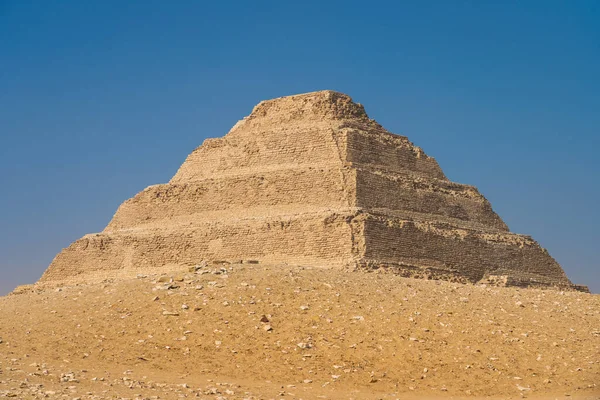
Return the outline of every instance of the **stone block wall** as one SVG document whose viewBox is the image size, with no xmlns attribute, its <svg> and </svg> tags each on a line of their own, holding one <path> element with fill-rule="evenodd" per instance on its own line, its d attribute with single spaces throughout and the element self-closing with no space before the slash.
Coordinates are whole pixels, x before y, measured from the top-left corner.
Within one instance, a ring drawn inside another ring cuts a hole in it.
<svg viewBox="0 0 600 400">
<path fill-rule="evenodd" d="M 368 268 L 391 268 L 408 276 L 441 278 L 469 282 L 485 280 L 523 286 L 557 287 L 579 289 L 570 282 L 556 261 L 530 237 L 513 234 L 475 187 L 449 182 L 436 161 L 403 136 L 391 134 L 367 116 L 362 106 L 344 94 L 323 91 L 262 102 L 222 138 L 208 140 L 190 154 L 169 183 L 150 187 L 123 203 L 102 233 L 87 235 L 59 253 L 40 281 L 92 281 L 158 271 L 177 265 L 194 265 L 205 259 L 236 261 L 247 259 L 276 264 L 302 264 L 327 267 L 357 266 Z"/>
<path fill-rule="evenodd" d="M 187 216 L 193 220 L 209 220 L 220 211 L 243 216 L 253 211 L 263 214 L 269 215 L 280 210 L 287 212 L 306 212 L 325 209 L 338 209 L 347 207 L 354 198 L 352 191 L 355 174 L 346 168 L 333 167 L 329 165 L 317 165 L 312 167 L 283 169 L 259 172 L 243 175 L 231 175 L 219 178 L 198 180 L 187 183 L 156 185 L 149 187 L 121 205 L 105 231 L 111 231 L 156 223 L 160 221 L 168 224 L 170 219 Z"/>
<path fill-rule="evenodd" d="M 368 126 L 360 129 L 343 128 L 343 131 L 347 137 L 347 150 L 346 159 L 358 167 L 362 166 L 373 167 L 393 172 L 406 173 L 445 180 L 446 178 L 435 159 L 426 155 L 421 149 L 415 146 L 404 137 L 391 134 L 382 128 L 376 128 L 367 132 Z"/>
<path fill-rule="evenodd" d="M 252 122 L 247 122 L 234 129 L 223 138 L 206 140 L 204 144 L 191 153 L 172 179 L 170 183 L 182 183 L 211 178 L 216 178 L 231 175 L 244 175 L 271 170 L 307 168 L 322 165 L 340 165 L 342 154 L 331 124 L 324 122 L 318 122 L 305 126 L 298 124 L 288 126 L 274 127 L 259 134 L 253 134 L 251 130 Z"/>
<path fill-rule="evenodd" d="M 361 168 L 357 168 L 357 206 L 366 209 L 381 209 L 406 211 L 429 215 L 442 216 L 458 220 L 478 224 L 481 229 L 496 229 L 508 232 L 507 226 L 493 210 L 489 202 L 474 187 L 432 178 L 426 178 L 406 173 L 402 174 Z"/>
<path fill-rule="evenodd" d="M 506 232 L 488 233 L 442 224 L 401 220 L 384 215 L 370 215 L 365 221 L 365 260 L 370 260 L 372 264 L 417 266 L 417 271 L 425 272 L 429 269 L 433 275 L 440 274 L 464 278 L 470 282 L 477 282 L 491 275 L 507 275 L 527 286 L 551 287 L 555 286 L 570 287 L 571 285 L 559 264 L 531 238 Z"/>
<path fill-rule="evenodd" d="M 57 255 L 50 268 L 44 274 L 41 281 L 88 282 L 122 276 L 134 277 L 137 273 L 154 273 L 173 266 L 193 266 L 204 260 L 222 260 L 233 262 L 244 260 L 259 260 L 264 263 L 303 265 L 326 267 L 341 267 L 353 261 L 357 250 L 353 249 L 353 229 L 361 229 L 351 222 L 353 215 L 321 212 L 299 216 L 293 215 L 210 222 L 184 226 L 172 226 L 167 229 L 130 231 L 108 234 L 90 234 L 80 239 Z"/>
</svg>

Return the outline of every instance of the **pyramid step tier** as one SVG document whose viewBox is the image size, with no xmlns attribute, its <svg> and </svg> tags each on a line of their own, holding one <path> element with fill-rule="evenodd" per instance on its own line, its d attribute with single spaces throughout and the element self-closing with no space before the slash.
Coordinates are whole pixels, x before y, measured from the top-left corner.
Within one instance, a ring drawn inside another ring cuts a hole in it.
<svg viewBox="0 0 600 400">
<path fill-rule="evenodd" d="M 470 222 L 487 228 L 508 231 L 508 227 L 494 211 L 486 198 L 473 186 L 437 179 L 418 176 L 408 173 L 398 173 L 379 168 L 356 166 L 356 206 L 366 209 L 384 209 L 425 214 L 429 214 L 430 219 L 435 220 L 447 218 Z"/>
<path fill-rule="evenodd" d="M 261 171 L 265 169 L 285 169 L 290 165 L 320 165 L 335 164 L 339 166 L 351 164 L 380 168 L 399 173 L 411 173 L 419 176 L 445 180 L 445 176 L 435 159 L 426 155 L 420 148 L 413 145 L 406 137 L 390 133 L 373 121 L 364 122 L 348 121 L 304 121 L 262 130 L 260 135 L 247 136 L 247 129 L 258 129 L 262 126 L 252 119 L 238 123 L 225 137 L 206 139 L 203 144 L 191 153 L 172 179 L 170 183 L 187 183 L 208 178 L 215 178 Z"/>
<path fill-rule="evenodd" d="M 477 282 L 492 277 L 509 277 L 512 283 L 524 286 L 550 286 L 577 289 L 566 277 L 554 259 L 530 237 L 499 231 L 484 231 L 447 224 L 396 218 L 386 214 L 365 212 L 361 210 L 347 210 L 347 212 L 322 211 L 310 213 L 230 219 L 196 220 L 161 227 L 125 229 L 108 233 L 86 235 L 59 254 L 42 278 L 42 281 L 57 281 L 100 280 L 118 276 L 134 276 L 140 273 L 156 273 L 174 266 L 188 266 L 197 264 L 202 260 L 226 260 L 232 262 L 249 259 L 271 264 L 306 265 L 341 268 L 351 266 L 375 268 L 391 268 L 402 274 L 409 273 L 417 277 L 426 276 L 466 282 Z"/>
<path fill-rule="evenodd" d="M 134 228 L 104 233 L 86 235 L 58 254 L 42 278 L 42 282 L 47 281 L 86 282 L 99 281 L 117 276 L 134 276 L 139 273 L 158 273 L 175 265 L 184 266 L 196 265 L 203 260 L 226 260 L 234 262 L 241 260 L 259 260 L 264 263 L 323 266 L 321 267 L 340 267 L 353 259 L 352 239 L 355 224 L 349 223 L 353 215 L 328 212 L 317 212 L 305 214 L 292 214 L 285 216 L 267 217 L 261 216 L 239 219 L 196 220 L 155 226 L 151 228 Z"/>
<path fill-rule="evenodd" d="M 445 271 L 446 274 L 474 283 L 485 279 L 489 276 L 502 276 L 509 275 L 515 281 L 529 281 L 531 276 L 542 282 L 546 282 L 542 286 L 573 287 L 572 283 L 567 278 L 559 264 L 534 240 L 528 236 L 499 231 L 495 232 L 465 228 L 447 223 L 413 220 L 391 217 L 387 214 L 369 214 L 365 218 L 364 228 L 365 248 L 364 260 L 368 260 L 369 266 L 379 262 L 382 266 L 393 265 L 412 265 L 421 268 Z"/>
<path fill-rule="evenodd" d="M 401 174 L 373 168 L 352 166 L 341 168 L 328 165 L 316 166 L 291 167 L 286 169 L 269 170 L 218 178 L 209 178 L 188 183 L 155 185 L 148 188 L 122 204 L 105 231 L 111 231 L 156 223 L 160 221 L 203 212 L 224 211 L 230 215 L 244 214 L 261 206 L 263 215 L 273 215 L 278 208 L 303 212 L 313 209 L 340 209 L 354 206 L 367 209 L 385 208 L 399 211 L 433 215 L 437 218 L 466 221 L 480 227 L 508 231 L 506 225 L 493 211 L 489 203 L 474 187 L 443 180 L 422 177 L 407 173 Z"/>
</svg>

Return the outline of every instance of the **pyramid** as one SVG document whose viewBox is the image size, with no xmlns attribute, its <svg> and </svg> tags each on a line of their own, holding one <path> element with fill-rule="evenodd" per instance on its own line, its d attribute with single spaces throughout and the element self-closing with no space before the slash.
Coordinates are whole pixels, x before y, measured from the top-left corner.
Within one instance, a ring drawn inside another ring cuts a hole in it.
<svg viewBox="0 0 600 400">
<path fill-rule="evenodd" d="M 100 233 L 86 235 L 58 254 L 39 282 L 88 282 L 157 272 L 178 266 L 193 266 L 205 259 L 232 263 L 245 262 L 336 268 L 388 269 L 409 277 L 450 280 L 460 282 L 486 282 L 499 285 L 586 289 L 571 283 L 558 263 L 530 237 L 512 233 L 475 187 L 449 181 L 435 160 L 403 136 L 393 134 L 368 117 L 363 107 L 346 95 L 331 91 L 321 91 L 269 100 L 260 103 L 222 138 L 208 139 L 190 154 L 169 183 L 150 186 L 122 204 L 106 228 Z"/>
</svg>

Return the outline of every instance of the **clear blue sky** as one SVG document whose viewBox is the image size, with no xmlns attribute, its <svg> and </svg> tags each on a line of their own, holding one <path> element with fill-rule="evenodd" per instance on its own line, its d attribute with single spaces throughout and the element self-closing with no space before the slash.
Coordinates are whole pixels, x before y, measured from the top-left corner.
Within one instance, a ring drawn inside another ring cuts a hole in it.
<svg viewBox="0 0 600 400">
<path fill-rule="evenodd" d="M 101 231 L 122 201 L 149 185 L 168 181 L 187 155 L 206 138 L 222 136 L 261 99 L 324 89 L 342 91 L 365 105 L 367 112 L 392 132 L 405 135 L 439 161 L 450 180 L 476 185 L 514 232 L 532 234 L 562 265 L 571 279 L 600 292 L 600 214 L 600 1 L 297 1 L 48 1 L 0 0 L 0 295 L 20 284 L 34 282 L 61 249 L 85 233 Z"/>
</svg>

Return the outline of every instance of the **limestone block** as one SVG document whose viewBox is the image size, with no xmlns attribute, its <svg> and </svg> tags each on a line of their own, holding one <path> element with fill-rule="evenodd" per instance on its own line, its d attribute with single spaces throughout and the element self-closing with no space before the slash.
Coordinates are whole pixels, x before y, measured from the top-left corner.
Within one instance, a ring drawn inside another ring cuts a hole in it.
<svg viewBox="0 0 600 400">
<path fill-rule="evenodd" d="M 392 134 L 367 115 L 363 107 L 346 95 L 329 90 L 262 101 L 223 137 L 208 139 L 188 156 L 170 182 L 147 188 L 122 204 L 109 224 L 101 233 L 85 235 L 58 254 L 42 277 L 40 282 L 83 282 L 134 276 L 141 273 L 159 272 L 177 266 L 193 267 L 204 260 L 237 263 L 244 259 L 259 263 L 307 265 L 334 268 L 386 268 L 407 276 L 504 285 L 585 289 L 570 282 L 557 262 L 530 237 L 513 234 L 476 187 L 449 181 L 436 161 L 404 136 Z"/>
</svg>

